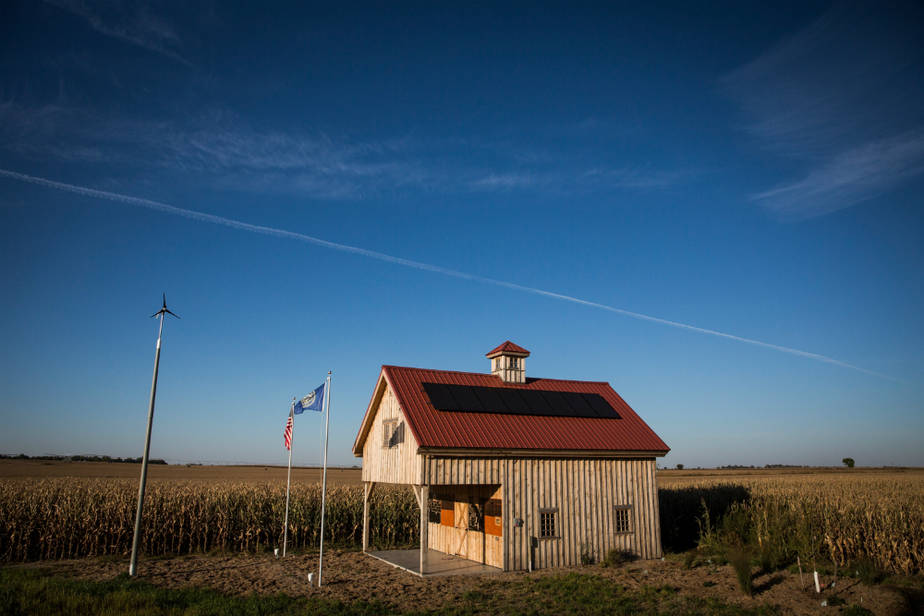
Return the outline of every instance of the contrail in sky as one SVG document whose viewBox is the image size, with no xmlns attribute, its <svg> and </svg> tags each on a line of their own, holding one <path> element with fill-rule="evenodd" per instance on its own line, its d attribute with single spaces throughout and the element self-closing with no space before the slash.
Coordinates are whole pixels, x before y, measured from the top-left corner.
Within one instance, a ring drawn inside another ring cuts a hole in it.
<svg viewBox="0 0 924 616">
<path fill-rule="evenodd" d="M 468 273 L 422 262 L 403 258 L 359 247 L 333 242 L 304 234 L 266 226 L 252 224 L 220 216 L 177 207 L 161 202 L 69 184 L 7 170 L 0 168 L 0 176 L 68 192 L 146 208 L 195 220 L 260 234 L 290 239 L 416 269 L 547 297 L 603 310 L 638 319 L 770 349 L 858 371 L 890 380 L 898 380 L 893 377 L 820 354 L 770 343 L 635 312 L 550 291 Z"/>
</svg>

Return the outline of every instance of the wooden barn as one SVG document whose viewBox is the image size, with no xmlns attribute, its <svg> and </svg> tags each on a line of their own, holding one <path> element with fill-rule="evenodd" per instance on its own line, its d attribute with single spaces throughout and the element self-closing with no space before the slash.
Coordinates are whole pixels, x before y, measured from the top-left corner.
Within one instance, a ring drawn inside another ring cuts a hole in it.
<svg viewBox="0 0 924 616">
<path fill-rule="evenodd" d="M 670 449 L 606 382 L 528 378 L 525 364 L 530 352 L 508 340 L 487 354 L 491 367 L 490 373 L 470 373 L 383 365 L 353 447 L 354 455 L 363 458 L 364 506 L 363 550 L 368 550 L 369 495 L 377 483 L 412 485 L 420 505 L 421 525 L 420 561 L 409 569 L 425 575 L 435 551 L 504 570 L 520 570 L 581 564 L 583 556 L 599 561 L 612 549 L 631 552 L 644 559 L 661 557 L 655 459 Z"/>
</svg>

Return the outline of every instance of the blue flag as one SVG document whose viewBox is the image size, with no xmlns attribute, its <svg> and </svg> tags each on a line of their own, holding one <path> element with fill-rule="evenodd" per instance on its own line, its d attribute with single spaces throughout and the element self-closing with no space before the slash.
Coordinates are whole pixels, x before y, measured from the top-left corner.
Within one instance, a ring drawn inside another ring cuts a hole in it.
<svg viewBox="0 0 924 616">
<path fill-rule="evenodd" d="M 323 402 L 325 385 L 324 383 L 312 392 L 294 403 L 294 414 L 300 414 L 307 410 L 319 412 L 323 411 Z"/>
</svg>

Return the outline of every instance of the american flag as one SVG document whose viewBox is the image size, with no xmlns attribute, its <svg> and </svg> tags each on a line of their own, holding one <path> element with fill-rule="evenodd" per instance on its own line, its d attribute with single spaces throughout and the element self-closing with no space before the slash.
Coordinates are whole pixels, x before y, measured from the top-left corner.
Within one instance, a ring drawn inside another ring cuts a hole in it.
<svg viewBox="0 0 924 616">
<path fill-rule="evenodd" d="M 291 446 L 293 426 L 293 415 L 292 410 L 290 410 L 284 434 L 284 445 L 287 450 L 291 450 Z"/>
</svg>

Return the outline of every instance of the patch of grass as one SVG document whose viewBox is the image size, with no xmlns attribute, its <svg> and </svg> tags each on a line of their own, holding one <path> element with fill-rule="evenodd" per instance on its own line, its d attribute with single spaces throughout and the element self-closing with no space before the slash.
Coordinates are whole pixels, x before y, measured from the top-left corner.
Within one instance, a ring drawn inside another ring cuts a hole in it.
<svg viewBox="0 0 924 616">
<path fill-rule="evenodd" d="M 478 613 L 495 613 L 536 616 L 553 615 L 603 615 L 626 616 L 640 614 L 655 616 L 680 614 L 711 616 L 753 616 L 779 614 L 778 608 L 766 606 L 750 609 L 728 605 L 716 599 L 706 599 L 679 593 L 677 588 L 669 586 L 643 586 L 637 589 L 625 587 L 614 581 L 597 575 L 573 573 L 529 578 L 509 584 L 495 593 L 495 600 L 490 609 L 468 612 L 432 612 L 432 614 L 451 614 L 455 616 Z"/>
<path fill-rule="evenodd" d="M 489 597 L 488 594 L 480 590 L 470 590 L 462 593 L 461 598 L 466 601 L 474 603 L 486 601 Z"/>
<path fill-rule="evenodd" d="M 854 604 L 846 608 L 841 611 L 841 616 L 873 616 L 874 613 L 870 610 L 856 604 Z"/>
<path fill-rule="evenodd" d="M 618 567 L 629 562 L 631 562 L 637 559 L 636 555 L 630 552 L 616 549 L 612 549 L 608 551 L 601 564 L 605 567 Z"/>
<path fill-rule="evenodd" d="M 406 615 L 411 616 L 470 616 L 495 613 L 528 616 L 577 615 L 595 616 L 644 614 L 648 616 L 665 616 L 679 614 L 694 616 L 769 616 L 781 613 L 774 607 L 745 608 L 726 604 L 716 599 L 706 599 L 680 594 L 677 589 L 669 586 L 629 588 L 598 575 L 571 573 L 558 575 L 532 576 L 507 581 L 499 580 L 483 588 L 462 593 L 457 600 L 423 611 L 406 612 L 378 602 L 345 603 L 318 597 L 299 598 L 282 595 L 233 597 L 208 589 L 164 589 L 122 575 L 110 581 L 92 582 L 52 577 L 46 570 L 0 569 L 0 613 L 4 616 L 58 614 L 64 615 L 189 616 L 283 616 L 299 614 L 334 616 Z"/>
<path fill-rule="evenodd" d="M 0 615 L 32 615 L 59 614 L 63 616 L 123 614 L 129 616 L 172 615 L 232 616 L 294 615 L 307 613 L 328 614 L 340 616 L 368 616 L 390 613 L 385 606 L 377 603 L 358 602 L 350 604 L 319 598 L 296 598 L 283 595 L 235 597 L 225 595 L 213 590 L 200 588 L 180 589 L 162 589 L 145 582 L 131 579 L 126 573 L 106 582 L 81 581 L 51 577 L 44 570 L 0 569 Z"/>
</svg>

